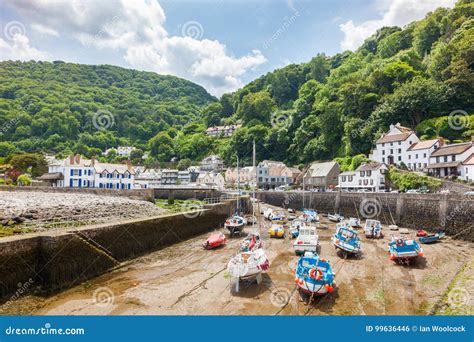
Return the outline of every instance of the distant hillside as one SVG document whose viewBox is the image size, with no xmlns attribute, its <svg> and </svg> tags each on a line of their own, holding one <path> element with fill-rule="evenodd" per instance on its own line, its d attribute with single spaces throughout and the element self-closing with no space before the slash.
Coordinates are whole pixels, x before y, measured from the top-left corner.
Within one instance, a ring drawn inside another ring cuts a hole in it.
<svg viewBox="0 0 474 342">
<path fill-rule="evenodd" d="M 229 161 L 235 158 L 235 150 L 249 163 L 251 140 L 257 141 L 259 159 L 277 159 L 295 163 L 368 153 L 374 141 L 392 123 L 399 122 L 403 125 L 421 129 L 420 135 L 428 137 L 440 134 L 450 140 L 468 140 L 474 132 L 474 16 L 474 3 L 469 0 L 460 0 L 453 9 L 440 8 L 429 14 L 422 20 L 411 23 L 402 29 L 398 27 L 384 27 L 371 37 L 355 52 L 346 51 L 331 57 L 320 54 L 307 63 L 287 66 L 269 73 L 255 80 L 236 92 L 222 97 L 219 104 L 213 103 L 204 109 L 203 115 L 208 124 L 242 121 L 244 126 L 225 146 L 221 146 L 221 154 Z M 455 110 L 462 110 L 472 116 L 454 119 L 454 125 L 449 125 L 448 115 Z"/>
<path fill-rule="evenodd" d="M 83 65 L 60 62 L 7 62 L 0 62 L 0 137 L 0 157 L 12 152 L 26 151 L 24 152 L 38 151 L 53 152 L 72 151 L 90 155 L 99 154 L 104 148 L 131 144 L 148 150 L 148 141 L 159 132 L 174 127 L 178 129 L 190 121 L 194 121 L 198 117 L 202 106 L 216 100 L 202 87 L 186 80 L 171 76 L 164 76 L 149 72 L 141 72 L 108 65 Z"/>
</svg>

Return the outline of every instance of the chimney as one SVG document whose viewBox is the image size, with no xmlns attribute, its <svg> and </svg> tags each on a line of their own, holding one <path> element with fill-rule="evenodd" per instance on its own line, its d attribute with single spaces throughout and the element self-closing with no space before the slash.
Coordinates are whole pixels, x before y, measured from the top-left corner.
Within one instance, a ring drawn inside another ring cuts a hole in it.
<svg viewBox="0 0 474 342">
<path fill-rule="evenodd" d="M 128 170 L 131 170 L 132 169 L 132 165 L 130 160 L 127 160 L 126 163 Z"/>
<path fill-rule="evenodd" d="M 95 161 L 96 161 L 95 157 L 92 157 L 91 160 L 91 166 L 94 167 L 95 165 Z"/>
<path fill-rule="evenodd" d="M 70 165 L 74 165 L 74 156 L 72 153 L 69 157 L 69 161 Z"/>
<path fill-rule="evenodd" d="M 439 137 L 439 147 L 443 146 L 445 143 L 444 138 L 443 137 Z"/>
<path fill-rule="evenodd" d="M 81 159 L 81 155 L 80 154 L 76 154 L 75 157 L 75 162 L 78 164 L 80 164 Z"/>
</svg>

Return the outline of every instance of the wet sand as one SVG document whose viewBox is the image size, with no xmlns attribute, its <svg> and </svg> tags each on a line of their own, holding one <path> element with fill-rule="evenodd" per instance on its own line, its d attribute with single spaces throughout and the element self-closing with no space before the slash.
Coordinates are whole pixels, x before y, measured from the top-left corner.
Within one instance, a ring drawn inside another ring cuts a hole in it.
<svg viewBox="0 0 474 342">
<path fill-rule="evenodd" d="M 434 305 L 440 300 L 457 273 L 473 256 L 473 243 L 448 239 L 434 245 L 423 245 L 425 258 L 418 257 L 410 266 L 398 265 L 388 259 L 387 245 L 391 232 L 384 226 L 385 238 L 378 240 L 366 239 L 359 228 L 362 241 L 363 254 L 361 258 L 341 258 L 329 241 L 336 225 L 321 217 L 323 228 L 319 229 L 322 257 L 329 259 L 336 274 L 336 289 L 332 294 L 316 298 L 308 306 L 296 290 L 291 271 L 297 261 L 290 239 L 269 239 L 266 227 L 261 232 L 271 267 L 263 276 L 263 282 L 259 285 L 254 282 L 242 282 L 239 293 L 231 293 L 231 280 L 226 270 L 227 261 L 237 252 L 241 237 L 229 239 L 227 245 L 215 250 L 204 250 L 201 246 L 207 234 L 185 241 L 134 260 L 126 266 L 53 296 L 49 297 L 29 296 L 22 298 L 3 308 L 3 314 L 44 315 L 269 315 L 277 314 L 284 315 L 381 315 L 428 314 Z M 415 231 L 411 230 L 408 236 L 414 237 Z M 470 294 L 470 306 L 474 294 Z"/>
</svg>

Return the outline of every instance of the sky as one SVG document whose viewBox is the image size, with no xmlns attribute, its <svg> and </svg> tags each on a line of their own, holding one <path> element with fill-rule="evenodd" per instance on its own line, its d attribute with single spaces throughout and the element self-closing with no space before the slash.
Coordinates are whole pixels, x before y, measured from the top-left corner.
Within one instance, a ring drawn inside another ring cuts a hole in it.
<svg viewBox="0 0 474 342">
<path fill-rule="evenodd" d="M 383 26 L 403 26 L 412 21 L 423 18 L 427 13 L 441 6 L 452 7 L 456 0 L 262 0 L 258 1 L 240 0 L 84 0 L 0 0 L 0 60 L 57 60 L 87 64 L 108 64 L 178 76 L 202 85 L 212 94 L 218 96 L 226 92 L 234 91 L 263 74 L 288 64 L 307 62 L 318 53 L 333 55 L 339 52 L 357 49 L 367 37 Z"/>
</svg>

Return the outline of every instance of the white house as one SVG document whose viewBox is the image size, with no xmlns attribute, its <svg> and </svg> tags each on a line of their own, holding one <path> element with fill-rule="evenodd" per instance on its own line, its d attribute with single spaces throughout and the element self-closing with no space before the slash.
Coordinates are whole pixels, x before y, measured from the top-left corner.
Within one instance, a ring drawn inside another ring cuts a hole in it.
<svg viewBox="0 0 474 342">
<path fill-rule="evenodd" d="M 212 171 L 210 172 L 204 172 L 200 173 L 197 179 L 197 184 L 201 185 L 205 185 L 215 187 L 219 189 L 223 189 L 225 185 L 225 179 L 220 173 Z"/>
<path fill-rule="evenodd" d="M 258 164 L 257 168 L 258 182 L 258 187 L 266 189 L 274 188 L 280 186 L 285 185 L 289 185 L 293 184 L 294 180 L 294 170 L 291 169 L 282 162 L 269 160 L 264 160 Z"/>
<path fill-rule="evenodd" d="M 256 181 L 256 167 L 251 166 L 247 166 L 239 169 L 240 174 L 238 178 L 237 168 L 228 168 L 225 173 L 225 180 L 227 185 L 237 185 L 237 178 L 241 179 L 240 180 L 240 185 L 255 185 Z"/>
<path fill-rule="evenodd" d="M 123 157 L 129 157 L 132 151 L 135 150 L 135 147 L 131 146 L 119 146 L 116 148 L 117 154 L 118 156 Z M 102 154 L 107 156 L 112 149 L 112 148 L 108 149 Z"/>
<path fill-rule="evenodd" d="M 474 183 L 474 153 L 472 153 L 468 158 L 461 163 L 460 171 L 461 175 L 460 178 L 464 180 L 469 182 Z"/>
<path fill-rule="evenodd" d="M 242 126 L 240 125 L 228 125 L 224 126 L 215 126 L 207 128 L 206 133 L 208 135 L 214 137 L 222 137 L 220 136 L 228 137 L 232 136 L 235 131 L 236 130 Z"/>
<path fill-rule="evenodd" d="M 166 185 L 174 185 L 178 183 L 178 170 L 176 169 L 163 169 L 161 172 L 161 184 Z"/>
<path fill-rule="evenodd" d="M 158 188 L 161 184 L 161 170 L 157 169 L 148 169 L 141 172 L 140 172 L 135 175 L 135 188 L 147 189 L 148 188 Z"/>
<path fill-rule="evenodd" d="M 339 175 L 339 183 L 338 187 L 342 190 L 351 191 L 364 190 L 374 192 L 381 192 L 385 191 L 385 175 L 388 169 L 387 165 L 379 162 L 369 162 L 360 166 L 354 171 L 344 172 Z"/>
<path fill-rule="evenodd" d="M 402 159 L 409 170 L 416 171 L 426 171 L 429 164 L 429 159 L 433 152 L 443 145 L 443 141 L 440 139 L 431 139 L 433 140 L 420 141 L 415 143 L 408 148 L 406 155 L 403 156 Z"/>
<path fill-rule="evenodd" d="M 465 173 L 465 169 L 463 170 L 463 163 L 469 163 L 471 162 L 469 158 L 474 152 L 473 141 L 469 142 L 452 144 L 442 146 L 430 155 L 430 162 L 428 167 L 430 175 L 441 177 L 450 176 L 457 176 L 463 178 L 463 173 Z M 468 170 L 469 172 L 469 165 Z"/>
<path fill-rule="evenodd" d="M 130 163 L 124 164 L 119 164 L 101 163 L 94 159 L 85 159 L 78 155 L 73 155 L 63 160 L 58 160 L 54 159 L 50 161 L 47 174 L 42 175 L 39 179 L 50 182 L 52 186 L 62 187 L 81 188 L 128 189 L 134 188 L 134 180 L 135 172 Z"/>
<path fill-rule="evenodd" d="M 202 171 L 215 171 L 217 172 L 222 171 L 224 163 L 223 162 L 222 158 L 216 155 L 210 155 L 202 160 L 201 162 L 200 169 Z"/>
</svg>

